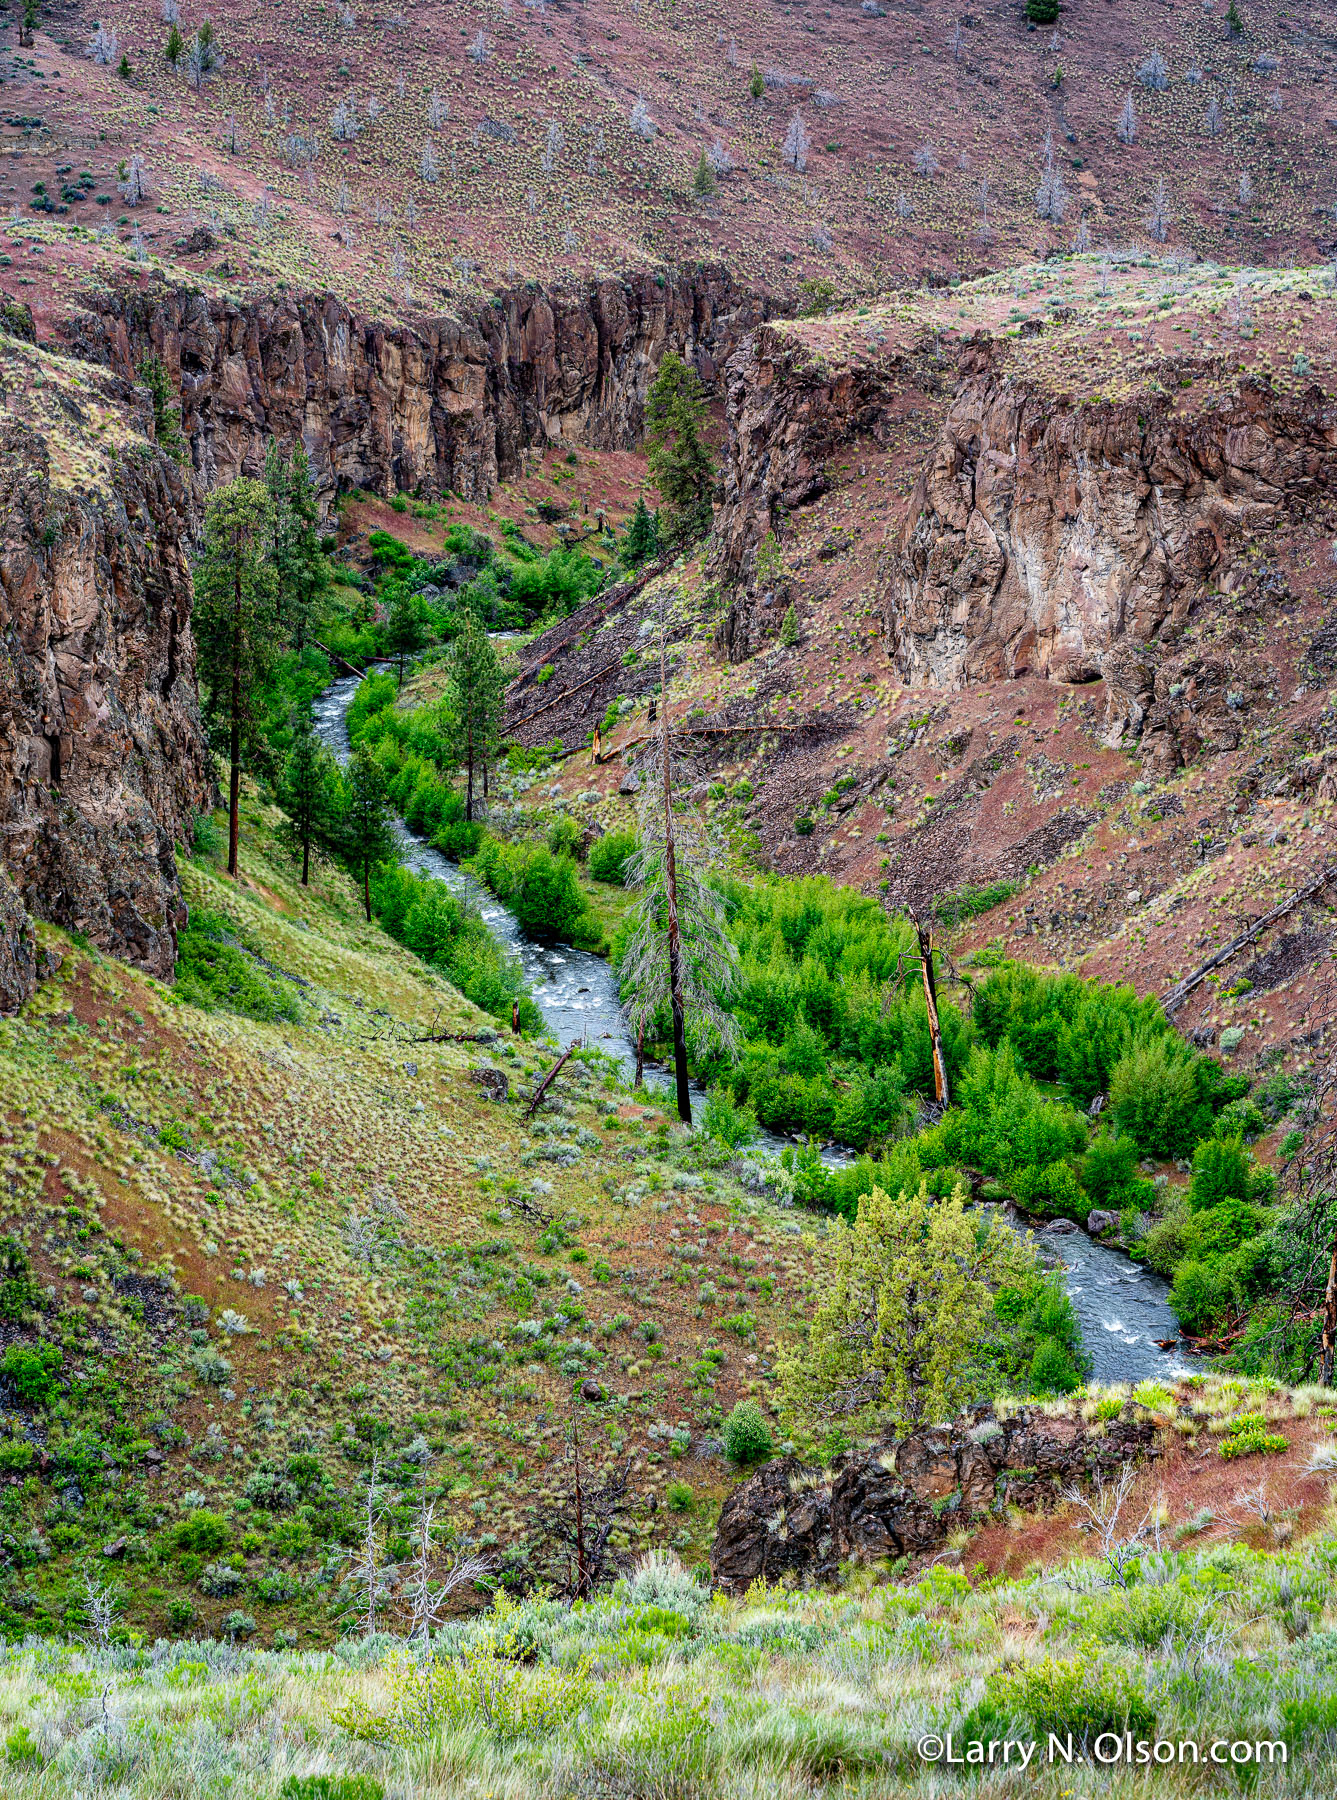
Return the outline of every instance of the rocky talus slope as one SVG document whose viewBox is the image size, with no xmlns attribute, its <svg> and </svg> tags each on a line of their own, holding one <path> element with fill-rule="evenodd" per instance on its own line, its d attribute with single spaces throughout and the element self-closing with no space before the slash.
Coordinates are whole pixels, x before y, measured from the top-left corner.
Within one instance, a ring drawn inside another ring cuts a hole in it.
<svg viewBox="0 0 1337 1800">
<path fill-rule="evenodd" d="M 326 501 L 339 489 L 360 488 L 386 495 L 411 490 L 481 500 L 521 467 L 525 448 L 567 441 L 614 449 L 639 443 L 644 394 L 664 353 L 679 350 L 710 383 L 746 332 L 775 309 L 719 268 L 665 276 L 643 272 L 556 292 L 521 286 L 460 314 L 395 326 L 358 314 L 331 295 L 273 296 L 241 302 L 163 282 L 141 293 L 128 286 L 94 291 L 64 329 L 74 352 L 130 376 L 146 356 L 157 355 L 179 387 L 197 494 L 261 465 L 268 437 L 304 441 Z"/>
<path fill-rule="evenodd" d="M 8 339 L 0 341 L 0 369 L 8 399 L 0 436 L 0 632 L 0 859 L 4 873 L 0 1005 L 12 1010 L 31 993 L 38 965 L 26 912 L 58 923 L 163 978 L 171 978 L 181 900 L 173 849 L 211 791 L 196 694 L 187 540 L 191 502 L 179 468 L 137 429 L 136 400 L 126 384 L 80 370 L 65 360 Z"/>
</svg>

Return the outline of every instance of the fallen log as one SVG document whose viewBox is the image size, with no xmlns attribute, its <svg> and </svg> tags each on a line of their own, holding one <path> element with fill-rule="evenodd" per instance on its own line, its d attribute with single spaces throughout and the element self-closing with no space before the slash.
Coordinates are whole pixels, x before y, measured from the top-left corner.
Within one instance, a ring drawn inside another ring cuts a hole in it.
<svg viewBox="0 0 1337 1800">
<path fill-rule="evenodd" d="M 332 650 L 319 640 L 313 637 L 309 641 L 333 662 L 347 673 L 361 677 L 365 674 L 365 670 L 359 668 Z"/>
<path fill-rule="evenodd" d="M 1169 989 L 1161 998 L 1161 1004 L 1167 1016 L 1173 1016 L 1189 995 L 1207 976 L 1253 942 L 1272 925 L 1293 911 L 1306 900 L 1313 897 L 1324 885 L 1337 879 L 1337 863 L 1327 867 L 1288 899 L 1257 920 L 1200 966 Z"/>
<path fill-rule="evenodd" d="M 553 1067 L 544 1078 L 535 1092 L 524 1115 L 527 1120 L 532 1115 L 545 1096 L 547 1091 L 554 1079 L 571 1055 L 577 1044 L 573 1041 Z"/>
<path fill-rule="evenodd" d="M 557 706 L 567 699 L 596 683 L 612 671 L 622 666 L 620 657 L 616 662 L 605 665 L 588 678 L 572 687 L 565 689 L 551 700 L 517 720 L 507 725 L 507 733 L 513 733 L 526 724 Z"/>
</svg>

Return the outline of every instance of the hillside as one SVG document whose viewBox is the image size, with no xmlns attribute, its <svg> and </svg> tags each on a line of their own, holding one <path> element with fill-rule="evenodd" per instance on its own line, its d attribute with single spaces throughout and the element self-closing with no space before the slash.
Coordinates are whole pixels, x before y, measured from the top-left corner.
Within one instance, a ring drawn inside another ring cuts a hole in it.
<svg viewBox="0 0 1337 1800">
<path fill-rule="evenodd" d="M 497 6 L 415 5 L 411 16 L 346 5 L 231 6 L 194 73 L 195 15 L 181 13 L 175 62 L 164 53 L 170 30 L 159 5 L 41 7 L 33 46 L 8 51 L 6 149 L 17 210 L 48 199 L 73 264 L 86 268 L 102 254 L 92 232 L 187 264 L 225 284 L 327 286 L 362 309 L 393 317 L 450 309 L 481 288 L 722 259 L 774 292 L 810 276 L 858 292 L 1002 266 L 1073 242 L 1167 242 L 1189 253 L 1257 262 L 1312 261 L 1332 244 L 1332 32 L 1323 8 L 1262 1 L 1234 11 L 1184 2 L 1150 16 L 1127 0 L 1063 8 L 1054 25 L 1031 29 L 1017 4 L 965 15 L 943 7 L 841 0 L 839 5 Z M 133 155 L 142 159 L 145 201 L 123 206 L 118 171 Z M 717 167 L 700 194 L 695 173 L 704 153 Z M 1115 130 L 1130 95 L 1134 123 Z"/>
</svg>

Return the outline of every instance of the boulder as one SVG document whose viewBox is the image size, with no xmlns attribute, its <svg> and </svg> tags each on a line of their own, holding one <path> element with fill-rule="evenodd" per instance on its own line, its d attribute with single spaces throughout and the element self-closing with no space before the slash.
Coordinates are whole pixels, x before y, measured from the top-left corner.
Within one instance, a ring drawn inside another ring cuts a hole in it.
<svg viewBox="0 0 1337 1800">
<path fill-rule="evenodd" d="M 753 1580 L 790 1578 L 802 1585 L 835 1583 L 842 1562 L 914 1557 L 936 1552 L 963 1522 L 1003 1510 L 1011 1499 L 1033 1507 L 1053 1502 L 1065 1487 L 1111 1471 L 1134 1457 L 1158 1455 L 1154 1426 L 1144 1420 L 1125 1418 L 1089 1426 L 1077 1416 L 1051 1415 L 1033 1405 L 1002 1421 L 985 1402 L 953 1421 L 847 1455 L 825 1470 L 806 1467 L 792 1456 L 769 1464 L 730 1494 L 722 1509 L 711 1555 L 712 1578 L 726 1591 L 743 1592 Z"/>
</svg>

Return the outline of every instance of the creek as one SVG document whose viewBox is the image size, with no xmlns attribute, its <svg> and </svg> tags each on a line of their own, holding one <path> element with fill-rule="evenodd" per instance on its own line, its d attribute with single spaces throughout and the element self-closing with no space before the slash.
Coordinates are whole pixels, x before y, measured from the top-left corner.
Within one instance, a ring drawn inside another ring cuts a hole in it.
<svg viewBox="0 0 1337 1800">
<path fill-rule="evenodd" d="M 543 944 L 525 936 L 512 914 L 477 880 L 395 818 L 394 829 L 402 862 L 416 874 L 441 880 L 478 912 L 494 936 L 518 957 L 531 993 L 547 1024 L 563 1047 L 580 1038 L 613 1058 L 628 1081 L 634 1076 L 635 1054 L 621 1010 L 614 973 L 604 958 L 569 946 Z M 1098 1243 L 1078 1228 L 1070 1232 L 1040 1227 L 1035 1239 L 1045 1252 L 1061 1258 L 1067 1290 L 1080 1321 L 1095 1381 L 1133 1381 L 1185 1372 L 1189 1364 L 1179 1353 L 1161 1351 L 1157 1340 L 1178 1339 L 1178 1324 L 1168 1303 L 1168 1283 L 1118 1250 Z M 347 713 L 362 678 L 349 675 L 334 682 L 314 703 L 317 733 L 341 764 L 349 757 Z M 646 1066 L 646 1087 L 670 1095 L 671 1081 L 665 1070 Z M 758 1147 L 774 1154 L 787 1146 L 784 1140 L 763 1132 Z M 849 1153 L 833 1147 L 823 1157 L 833 1163 L 848 1160 Z"/>
</svg>

